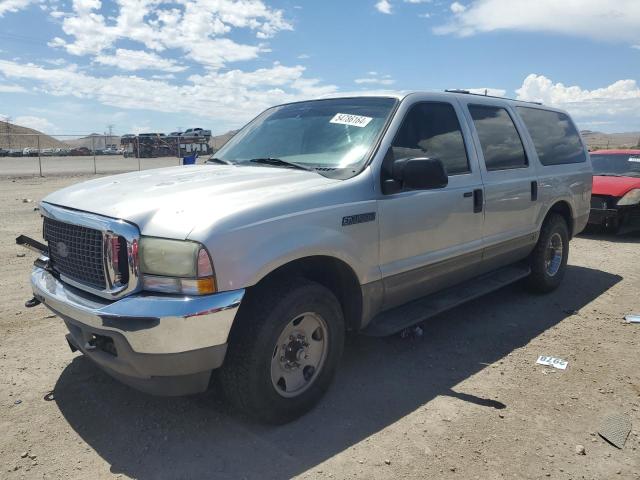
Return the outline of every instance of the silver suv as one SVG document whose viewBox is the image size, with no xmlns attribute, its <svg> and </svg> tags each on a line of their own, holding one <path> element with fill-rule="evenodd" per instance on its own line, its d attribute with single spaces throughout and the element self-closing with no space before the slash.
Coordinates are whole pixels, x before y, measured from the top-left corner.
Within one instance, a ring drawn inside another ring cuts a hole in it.
<svg viewBox="0 0 640 480">
<path fill-rule="evenodd" d="M 592 170 L 585 146 L 567 113 L 541 105 L 458 92 L 327 99 L 293 103 L 270 108 L 246 126 L 204 165 L 167 168 L 95 179 L 57 191 L 41 201 L 46 245 L 21 236 L 19 241 L 41 252 L 31 276 L 35 304 L 42 302 L 66 322 L 71 350 L 79 350 L 113 376 L 138 389 L 157 394 L 182 395 L 207 389 L 214 369 L 227 399 L 249 414 L 269 422 L 285 422 L 309 410 L 326 391 L 340 362 L 346 330 L 381 336 L 393 334 L 463 302 L 522 279 L 534 290 L 548 292 L 559 286 L 565 271 L 570 238 L 584 228 L 589 214 Z"/>
</svg>

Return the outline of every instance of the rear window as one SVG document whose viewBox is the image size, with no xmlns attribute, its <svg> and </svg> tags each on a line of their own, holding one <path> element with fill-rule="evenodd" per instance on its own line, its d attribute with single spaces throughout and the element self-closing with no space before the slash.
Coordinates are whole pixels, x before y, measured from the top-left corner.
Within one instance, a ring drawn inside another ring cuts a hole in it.
<svg viewBox="0 0 640 480">
<path fill-rule="evenodd" d="M 533 141 L 540 162 L 545 166 L 586 162 L 586 157 L 582 143 L 576 129 L 568 116 L 563 113 L 526 107 L 517 107 L 517 110 L 525 124 Z"/>
<path fill-rule="evenodd" d="M 515 126 L 507 110 L 503 108 L 477 105 L 470 105 L 469 109 L 480 141 L 487 170 L 491 171 L 516 168 L 522 168 L 528 165 L 526 156 L 522 142 Z"/>
</svg>

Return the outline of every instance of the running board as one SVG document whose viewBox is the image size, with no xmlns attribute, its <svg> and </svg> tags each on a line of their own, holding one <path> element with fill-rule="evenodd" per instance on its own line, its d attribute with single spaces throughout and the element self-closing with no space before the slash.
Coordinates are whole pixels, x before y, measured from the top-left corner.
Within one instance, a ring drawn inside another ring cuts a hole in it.
<svg viewBox="0 0 640 480">
<path fill-rule="evenodd" d="M 450 309 L 508 285 L 528 276 L 531 270 L 528 265 L 516 264 L 481 275 L 462 283 L 376 315 L 362 333 L 366 335 L 380 337 L 391 335 Z"/>
</svg>

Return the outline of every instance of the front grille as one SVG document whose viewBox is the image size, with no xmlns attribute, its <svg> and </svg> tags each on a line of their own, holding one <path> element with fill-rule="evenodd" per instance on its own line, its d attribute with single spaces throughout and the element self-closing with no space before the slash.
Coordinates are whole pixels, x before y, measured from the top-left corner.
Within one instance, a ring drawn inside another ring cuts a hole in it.
<svg viewBox="0 0 640 480">
<path fill-rule="evenodd" d="M 44 221 L 43 236 L 48 243 L 51 262 L 53 269 L 73 280 L 101 290 L 106 288 L 106 281 L 103 263 L 103 250 L 102 233 L 98 230 L 65 223 L 45 217 Z"/>
<path fill-rule="evenodd" d="M 598 209 L 609 209 L 614 208 L 615 202 L 608 196 L 604 196 L 592 195 L 591 200 L 591 208 Z"/>
</svg>

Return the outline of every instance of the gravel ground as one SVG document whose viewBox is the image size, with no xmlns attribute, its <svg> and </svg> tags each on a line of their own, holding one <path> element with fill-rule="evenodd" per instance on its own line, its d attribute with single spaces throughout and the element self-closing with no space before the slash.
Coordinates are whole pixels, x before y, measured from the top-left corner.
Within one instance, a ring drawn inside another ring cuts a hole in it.
<svg viewBox="0 0 640 480">
<path fill-rule="evenodd" d="M 215 391 L 187 398 L 158 398 L 139 393 L 110 379 L 84 357 L 70 352 L 64 340 L 64 324 L 41 306 L 26 310 L 23 305 L 29 297 L 28 274 L 33 257 L 13 244 L 19 232 L 39 237 L 41 221 L 33 206 L 48 192 L 89 177 L 56 177 L 45 179 L 0 179 L 0 276 L 0 426 L 0 479 L 35 478 L 250 479 L 287 478 L 383 479 L 400 478 L 491 479 L 514 478 L 595 479 L 640 479 L 640 325 L 624 324 L 623 315 L 640 311 L 640 233 L 620 236 L 585 235 L 572 240 L 568 271 L 562 286 L 552 294 L 535 297 L 516 284 L 425 322 L 423 337 L 411 339 L 355 337 L 348 342 L 341 370 L 328 395 L 312 413 L 282 428 L 256 425 L 228 410 Z M 634 426 L 623 450 L 615 449 L 596 434 L 599 424 L 610 412 L 628 414 Z M 534 364 L 539 354 L 558 356 L 570 362 L 564 371 Z M 575 453 L 578 445 L 584 446 L 586 455 Z"/>
</svg>

